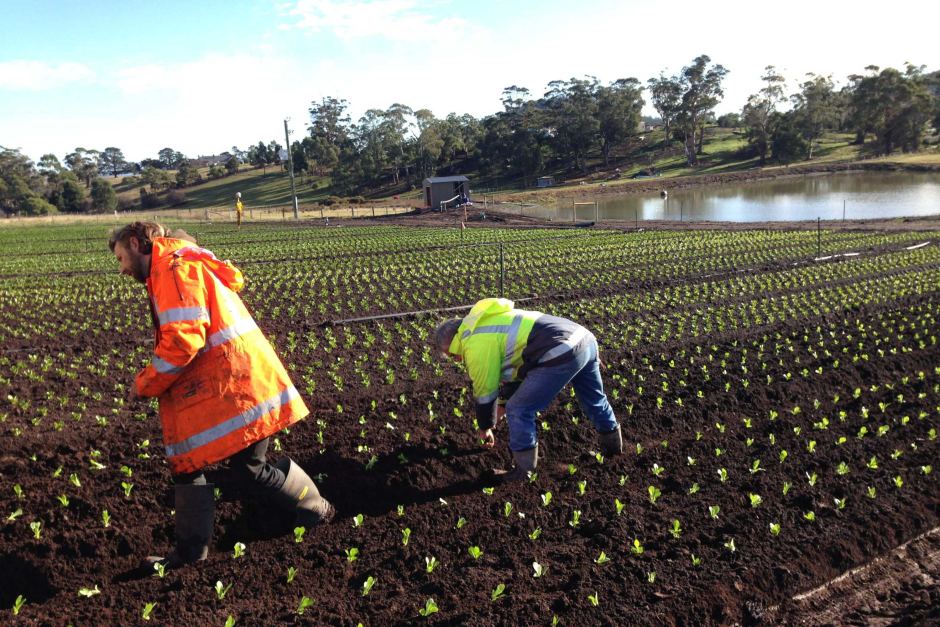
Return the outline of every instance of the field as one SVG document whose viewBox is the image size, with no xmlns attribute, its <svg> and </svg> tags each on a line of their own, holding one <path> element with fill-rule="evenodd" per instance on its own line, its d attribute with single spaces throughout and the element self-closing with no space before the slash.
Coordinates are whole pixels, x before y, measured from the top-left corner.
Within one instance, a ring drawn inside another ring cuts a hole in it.
<svg viewBox="0 0 940 627">
<path fill-rule="evenodd" d="M 278 438 L 271 457 L 289 454 L 319 478 L 322 491 L 339 509 L 333 524 L 300 533 L 266 502 L 240 501 L 220 475 L 214 544 L 208 562 L 158 577 L 134 572 L 141 556 L 170 547 L 172 493 L 154 404 L 127 405 L 127 384 L 150 356 L 152 341 L 144 289 L 117 271 L 100 225 L 0 229 L 0 615 L 4 624 L 223 624 L 686 625 L 789 622 L 804 609 L 792 598 L 937 527 L 940 513 L 937 430 L 940 426 L 940 246 L 935 232 L 815 231 L 642 231 L 431 227 L 250 224 L 237 233 L 228 225 L 192 225 L 201 244 L 241 266 L 249 280 L 243 298 L 284 360 L 313 415 Z M 357 317 L 464 306 L 501 291 L 498 241 L 503 244 L 506 295 L 525 307 L 573 318 L 593 330 L 601 346 L 606 388 L 624 431 L 626 453 L 607 460 L 597 453 L 596 436 L 567 389 L 540 419 L 543 459 L 530 483 L 495 486 L 487 470 L 509 463 L 504 423 L 498 427 L 496 449 L 484 449 L 475 437 L 469 380 L 457 364 L 441 361 L 425 343 L 436 322 L 459 311 L 356 321 Z M 938 619 L 940 587 L 926 576 L 898 582 L 896 620 L 916 624 Z"/>
</svg>

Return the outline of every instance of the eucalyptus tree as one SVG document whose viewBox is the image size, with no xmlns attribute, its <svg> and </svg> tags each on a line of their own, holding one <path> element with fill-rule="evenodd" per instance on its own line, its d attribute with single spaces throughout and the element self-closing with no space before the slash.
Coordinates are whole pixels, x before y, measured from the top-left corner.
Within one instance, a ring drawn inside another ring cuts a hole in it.
<svg viewBox="0 0 940 627">
<path fill-rule="evenodd" d="M 784 89 L 785 78 L 779 74 L 773 66 L 766 66 L 765 74 L 761 77 L 765 84 L 757 93 L 750 96 L 742 111 L 742 118 L 746 128 L 746 134 L 749 145 L 759 155 L 759 162 L 762 167 L 765 163 L 773 132 L 773 124 L 776 119 L 777 106 L 785 102 Z"/>
<path fill-rule="evenodd" d="M 729 71 L 719 64 L 710 65 L 711 59 L 706 55 L 701 55 L 693 60 L 692 64 L 683 68 L 680 77 L 682 91 L 680 108 L 676 120 L 678 130 L 682 136 L 689 166 L 698 165 L 697 155 L 703 152 L 704 127 L 713 108 L 720 102 L 723 96 L 722 81 Z M 696 144 L 696 134 L 699 138 Z"/>
<path fill-rule="evenodd" d="M 571 160 L 574 167 L 586 172 L 586 154 L 597 145 L 600 133 L 599 110 L 597 94 L 599 87 L 596 77 L 587 77 L 583 79 L 572 78 L 566 81 L 559 80 L 551 81 L 541 103 L 548 116 L 548 122 L 552 131 L 552 143 L 559 155 L 567 155 Z"/>
<path fill-rule="evenodd" d="M 820 137 L 825 130 L 838 127 L 840 115 L 840 99 L 835 91 L 831 77 L 827 76 L 821 76 L 810 73 L 807 78 L 800 86 L 800 91 L 790 97 L 793 107 L 796 125 L 806 143 L 808 159 L 812 159 Z"/>
<path fill-rule="evenodd" d="M 598 106 L 597 110 L 601 148 L 604 159 L 605 166 L 609 165 L 609 159 L 611 148 L 623 142 L 628 138 L 635 135 L 641 119 L 642 108 L 645 103 L 642 97 L 642 87 L 636 78 L 617 79 L 608 86 L 599 86 L 596 92 Z"/>
<path fill-rule="evenodd" d="M 681 78 L 676 76 L 667 77 L 662 74 L 657 78 L 650 78 L 647 82 L 647 88 L 650 93 L 650 100 L 663 122 L 664 130 L 664 142 L 667 146 L 671 141 L 671 134 L 673 122 L 680 111 L 682 100 L 683 87 Z"/>
<path fill-rule="evenodd" d="M 906 152 L 916 150 L 934 113 L 934 101 L 927 87 L 922 68 L 908 63 L 904 72 L 891 68 L 880 69 L 876 66 L 868 66 L 869 76 L 850 75 L 849 95 L 850 122 L 856 133 L 856 143 L 863 143 L 868 132 L 874 134 L 877 152 L 887 155 L 899 148 Z"/>
</svg>

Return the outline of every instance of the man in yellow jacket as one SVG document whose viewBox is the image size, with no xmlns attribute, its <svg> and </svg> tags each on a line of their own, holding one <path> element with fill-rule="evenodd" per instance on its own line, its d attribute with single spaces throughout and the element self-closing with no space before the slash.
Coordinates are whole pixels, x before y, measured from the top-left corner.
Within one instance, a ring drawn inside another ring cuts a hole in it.
<svg viewBox="0 0 940 627">
<path fill-rule="evenodd" d="M 265 460 L 270 436 L 304 418 L 309 412 L 273 349 L 236 293 L 244 286 L 241 272 L 231 262 L 218 260 L 210 251 L 199 247 L 183 232 L 168 234 L 160 224 L 137 221 L 113 232 L 108 244 L 119 262 L 121 272 L 146 285 L 155 333 L 154 351 L 150 363 L 137 375 L 130 392 L 131 401 L 141 397 L 158 397 L 167 459 L 174 477 L 176 546 L 167 557 L 149 557 L 144 563 L 175 567 L 206 558 L 214 524 L 214 490 L 202 471 L 208 466 L 227 459 L 237 482 L 250 492 L 265 493 L 297 513 L 298 524 L 308 527 L 331 519 L 335 511 L 303 469 L 288 457 L 273 465 Z"/>
<path fill-rule="evenodd" d="M 587 329 L 570 320 L 533 311 L 515 309 L 512 301 L 501 298 L 487 298 L 476 303 L 466 317 L 448 320 L 438 325 L 431 339 L 434 348 L 444 354 L 464 362 L 472 382 L 480 437 L 491 447 L 496 443 L 492 429 L 499 417 L 506 415 L 509 431 L 509 446 L 516 466 L 511 471 L 496 471 L 503 481 L 519 481 L 536 469 L 538 457 L 536 414 L 546 409 L 553 399 L 570 382 L 581 407 L 598 432 L 602 453 L 609 456 L 622 453 L 622 438 L 619 424 L 603 390 L 596 338 Z M 504 409 L 497 401 L 501 395 L 506 400 Z"/>
</svg>

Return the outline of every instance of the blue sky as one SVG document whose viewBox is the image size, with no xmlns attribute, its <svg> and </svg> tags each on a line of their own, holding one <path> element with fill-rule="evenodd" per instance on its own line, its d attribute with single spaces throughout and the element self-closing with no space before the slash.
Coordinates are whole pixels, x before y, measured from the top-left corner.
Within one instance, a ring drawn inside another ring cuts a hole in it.
<svg viewBox="0 0 940 627">
<path fill-rule="evenodd" d="M 730 70 L 720 111 L 737 111 L 759 87 L 764 66 L 774 64 L 788 79 L 791 92 L 808 71 L 830 75 L 838 82 L 870 65 L 902 67 L 905 60 L 940 70 L 940 53 L 933 32 L 940 21 L 940 3 L 905 0 L 886 3 L 794 0 L 784 3 L 674 1 L 667 3 L 602 0 L 563 1 L 551 0 L 296 0 L 113 2 L 0 0 L 4 36 L 0 40 L 0 146 L 18 148 L 34 159 L 50 151 L 61 158 L 77 146 L 88 148 L 121 147 L 129 160 L 151 157 L 167 145 L 192 157 L 275 138 L 283 144 L 283 118 L 289 117 L 296 136 L 304 132 L 310 103 L 328 95 L 347 99 L 354 119 L 370 108 L 384 109 L 397 102 L 443 115 L 453 112 L 483 116 L 499 110 L 501 89 L 516 83 L 541 96 L 550 80 L 593 75 L 605 83 L 632 75 L 643 82 L 663 71 L 672 75 L 703 52 Z"/>
</svg>

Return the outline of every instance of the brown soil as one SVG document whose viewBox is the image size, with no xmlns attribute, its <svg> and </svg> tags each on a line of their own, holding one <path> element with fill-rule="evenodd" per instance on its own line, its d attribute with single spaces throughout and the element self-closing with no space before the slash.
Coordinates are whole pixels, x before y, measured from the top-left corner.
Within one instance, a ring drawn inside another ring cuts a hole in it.
<svg viewBox="0 0 940 627">
<path fill-rule="evenodd" d="M 317 392 L 305 395 L 314 415 L 282 438 L 285 450 L 313 474 L 323 473 L 322 492 L 338 507 L 335 522 L 294 543 L 290 518 L 264 502 L 237 499 L 223 473 L 211 473 L 221 489 L 212 554 L 205 563 L 157 578 L 136 573 L 138 560 L 152 550 L 166 550 L 172 539 L 171 494 L 155 413 L 140 406 L 113 410 L 113 379 L 82 371 L 74 382 L 52 373 L 44 384 L 16 378 L 7 393 L 39 403 L 48 391 L 88 389 L 86 418 L 74 422 L 67 408 L 29 429 L 30 411 L 9 406 L 0 454 L 0 605 L 5 623 L 38 625 L 139 624 L 144 603 L 157 602 L 152 621 L 159 624 L 222 625 L 230 615 L 240 624 L 495 625 L 547 624 L 554 615 L 567 625 L 696 625 L 795 622 L 816 608 L 793 598 L 882 555 L 940 524 L 940 482 L 918 469 L 939 459 L 937 441 L 926 439 L 927 427 L 936 424 L 939 347 L 885 337 L 885 346 L 906 348 L 833 368 L 833 357 L 810 356 L 818 336 L 840 329 L 844 318 L 859 319 L 873 329 L 896 312 L 938 306 L 937 291 L 883 306 L 829 314 L 762 329 L 648 347 L 640 352 L 605 346 L 608 390 L 618 379 L 701 348 L 736 366 L 753 340 L 772 345 L 786 337 L 802 360 L 796 367 L 787 352 L 766 361 L 755 382 L 770 374 L 773 383 L 742 387 L 715 364 L 708 379 L 695 367 L 685 377 L 689 387 L 658 408 L 655 392 L 612 400 L 625 428 L 626 454 L 597 463 L 595 433 L 563 394 L 542 416 L 551 429 L 540 433 L 544 456 L 535 483 L 495 488 L 487 469 L 509 463 L 507 450 L 479 448 L 464 417 L 472 408 L 460 396 L 466 378 L 449 365 L 439 377 L 424 365 L 416 381 L 403 377 L 362 388 L 348 360 L 339 370 L 347 386 L 338 392 L 312 357 L 293 356 L 294 377 L 313 367 Z M 919 582 L 875 593 L 882 605 L 897 597 L 889 618 L 904 625 L 938 622 L 935 558 L 919 561 L 921 570 L 899 569 L 896 580 Z M 66 348 L 70 356 L 114 347 L 124 354 L 135 346 L 134 339 L 87 337 Z M 298 326 L 289 319 L 265 321 L 265 331 L 282 339 Z M 839 608 L 844 617 L 865 622 L 869 598 Z M 438 224 L 454 217 L 431 214 L 397 219 L 406 224 Z M 862 424 L 892 426 L 883 436 L 856 437 Z M 797 403 L 806 417 L 767 417 Z M 432 597 L 441 610 L 425 619 L 417 612 Z M 28 600 L 18 618 L 7 613 L 19 594 Z M 861 417 L 863 405 L 874 412 L 881 402 L 886 408 L 867 424 Z M 213 592 L 216 581 L 235 585 L 223 600 Z M 295 612 L 302 595 L 316 601 L 302 616 Z M 748 503 L 747 493 L 762 494 L 766 503 L 754 509 Z M 785 375 L 803 368 L 824 370 L 820 376 Z M 360 592 L 368 575 L 378 580 L 368 597 Z M 807 432 L 820 441 L 817 452 L 806 451 Z M 42 537 L 34 539 L 28 523 L 42 520 Z M 233 560 L 234 543 L 246 543 L 247 555 Z M 832 422 L 825 431 L 809 431 L 826 415 Z M 544 577 L 533 578 L 533 560 L 547 567 Z M 650 484 L 663 491 L 655 505 L 648 498 Z M 85 599 L 77 591 L 96 586 L 102 593 Z M 442 565 L 426 573 L 425 558 L 434 556 Z M 380 345 L 367 350 L 370 365 L 380 358 Z M 349 563 L 344 551 L 359 547 L 360 559 Z M 833 469 L 848 459 L 852 471 L 842 476 Z M 671 537 L 672 520 L 681 520 L 681 537 Z M 285 582 L 288 566 L 299 569 L 293 584 Z M 491 599 L 497 584 L 506 584 L 504 598 Z M 816 472 L 821 481 L 810 487 L 803 474 Z M 780 537 L 768 533 L 771 521 L 783 525 Z M 121 481 L 134 483 L 131 499 L 124 496 Z M 882 463 L 877 471 L 864 468 L 873 455 Z M 642 556 L 630 552 L 635 538 L 645 547 Z M 13 424 L 24 428 L 19 438 L 6 435 Z M 90 470 L 92 450 L 105 467 Z M 55 432 L 46 426 L 61 418 L 66 428 Z M 101 509 L 111 512 L 111 526 L 101 524 Z M 729 469 L 729 482 L 719 482 L 717 469 Z M 72 471 L 81 476 L 81 487 L 66 481 Z M 468 555 L 470 545 L 484 550 L 479 560 Z M 707 516 L 711 504 L 721 506 L 717 520 Z M 108 416 L 108 426 L 97 425 L 90 416 Z M 650 472 L 654 463 L 666 469 L 659 479 Z M 780 448 L 791 452 L 785 464 L 777 461 Z M 877 487 L 877 499 L 866 498 L 866 486 Z M 55 501 L 61 493 L 70 496 L 68 508 Z M 846 510 L 836 509 L 833 497 L 847 500 Z M 861 399 L 849 398 L 855 387 L 866 389 Z M 412 530 L 408 546 L 402 544 L 403 528 Z M 762 470 L 751 473 L 753 459 L 762 459 Z M 426 404 L 433 400 L 436 417 L 431 422 Z M 543 507 L 544 492 L 553 492 L 553 503 Z M 905 477 L 903 490 L 892 485 L 897 475 Z M 119 472 L 122 464 L 134 469 L 132 478 Z M 787 496 L 780 491 L 785 480 L 794 484 Z M 701 493 L 689 495 L 692 483 L 701 483 Z M 899 427 L 902 416 L 914 417 L 912 424 Z M 602 550 L 611 561 L 595 562 Z M 615 498 L 625 506 L 617 516 Z"/>
</svg>

